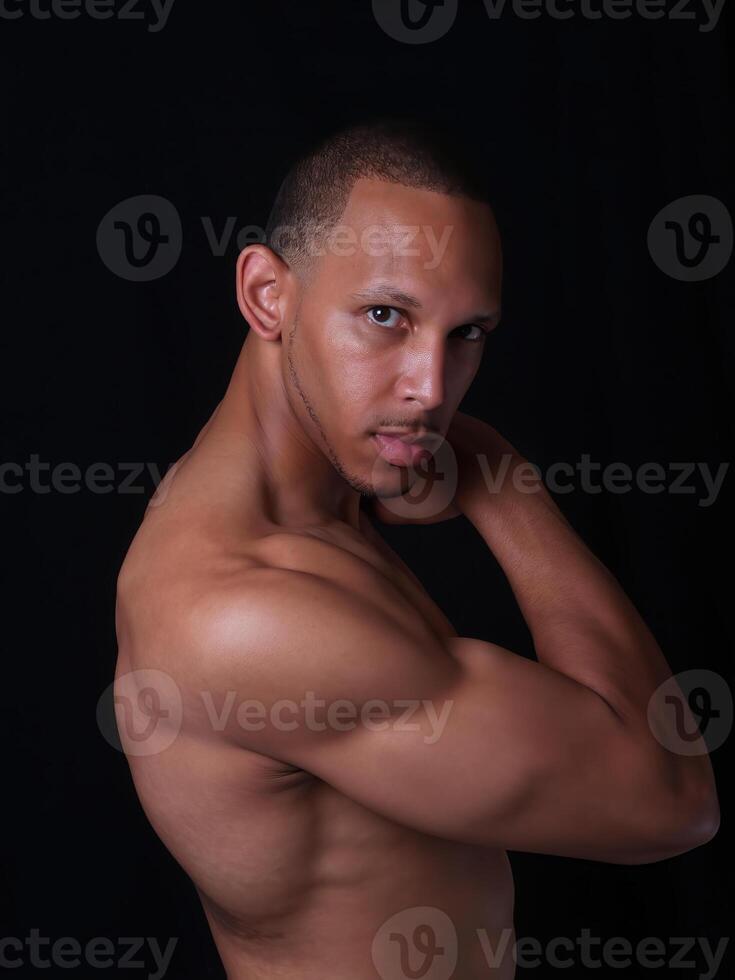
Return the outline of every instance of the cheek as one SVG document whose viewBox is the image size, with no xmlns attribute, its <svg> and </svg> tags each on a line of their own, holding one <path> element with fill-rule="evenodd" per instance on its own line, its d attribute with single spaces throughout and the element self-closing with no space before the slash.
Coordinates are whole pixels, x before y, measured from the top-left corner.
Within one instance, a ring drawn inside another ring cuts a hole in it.
<svg viewBox="0 0 735 980">
<path fill-rule="evenodd" d="M 448 354 L 446 368 L 448 385 L 455 390 L 466 390 L 474 379 L 479 369 L 482 357 L 483 342 L 476 345 L 458 346 L 453 354 Z"/>
<path fill-rule="evenodd" d="M 328 379 L 327 385 L 336 397 L 342 400 L 341 406 L 346 414 L 352 415 L 359 405 L 370 400 L 386 377 L 387 363 L 369 343 L 367 337 L 348 322 L 335 322 L 326 332 L 326 343 L 320 355 L 323 359 L 321 379 Z M 317 374 L 317 383 L 320 384 L 320 378 Z"/>
</svg>

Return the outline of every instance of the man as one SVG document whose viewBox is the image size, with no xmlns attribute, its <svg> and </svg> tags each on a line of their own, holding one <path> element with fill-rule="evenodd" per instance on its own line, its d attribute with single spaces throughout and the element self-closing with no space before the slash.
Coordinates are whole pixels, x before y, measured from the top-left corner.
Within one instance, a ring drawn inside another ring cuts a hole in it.
<svg viewBox="0 0 735 980">
<path fill-rule="evenodd" d="M 652 733 L 647 711 L 652 694 L 672 675 L 657 644 L 617 582 L 577 537 L 541 484 L 512 479 L 525 460 L 489 425 L 457 410 L 480 365 L 485 338 L 500 316 L 501 250 L 493 212 L 478 179 L 463 157 L 420 127 L 379 120 L 339 132 L 297 160 L 278 194 L 264 243 L 245 247 L 237 262 L 237 300 L 250 328 L 226 394 L 192 447 L 162 482 L 126 558 L 118 580 L 118 702 L 127 708 L 117 719 L 139 798 L 153 826 L 197 888 L 229 978 L 333 979 L 512 976 L 513 886 L 506 848 L 635 865 L 680 854 L 713 838 L 720 817 L 709 758 L 672 753 Z M 538 663 L 482 640 L 460 637 L 408 568 L 386 545 L 369 519 L 436 521 L 463 513 L 502 563 L 532 633 Z M 486 951 L 506 949 L 490 971 Z"/>
</svg>

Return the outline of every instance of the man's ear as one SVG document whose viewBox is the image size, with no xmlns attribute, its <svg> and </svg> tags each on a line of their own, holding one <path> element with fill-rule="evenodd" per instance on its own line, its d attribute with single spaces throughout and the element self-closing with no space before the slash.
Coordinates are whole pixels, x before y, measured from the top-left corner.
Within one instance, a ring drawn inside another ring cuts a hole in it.
<svg viewBox="0 0 735 980">
<path fill-rule="evenodd" d="M 277 339 L 287 319 L 289 307 L 293 300 L 296 281 L 292 269 L 272 250 L 265 245 L 253 244 L 243 249 L 238 258 L 236 270 L 236 290 L 238 306 L 251 328 L 267 341 Z"/>
</svg>

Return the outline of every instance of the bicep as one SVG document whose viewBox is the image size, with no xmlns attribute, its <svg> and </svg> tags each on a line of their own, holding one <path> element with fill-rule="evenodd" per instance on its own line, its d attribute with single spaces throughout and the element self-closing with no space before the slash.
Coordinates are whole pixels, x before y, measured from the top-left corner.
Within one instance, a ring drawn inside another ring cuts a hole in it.
<svg viewBox="0 0 735 980">
<path fill-rule="evenodd" d="M 273 745 L 285 760 L 311 772 L 348 797 L 379 814 L 417 830 L 451 840 L 513 850 L 591 857 L 599 856 L 606 834 L 614 838 L 628 832 L 630 817 L 614 789 L 628 779 L 620 749 L 625 741 L 616 717 L 596 693 L 547 668 L 494 645 L 461 638 L 453 642 L 455 652 L 461 651 L 458 671 L 427 696 L 389 700 L 376 698 L 374 716 L 357 704 L 356 724 L 343 732 L 330 731 L 320 738 L 277 738 Z"/>
</svg>

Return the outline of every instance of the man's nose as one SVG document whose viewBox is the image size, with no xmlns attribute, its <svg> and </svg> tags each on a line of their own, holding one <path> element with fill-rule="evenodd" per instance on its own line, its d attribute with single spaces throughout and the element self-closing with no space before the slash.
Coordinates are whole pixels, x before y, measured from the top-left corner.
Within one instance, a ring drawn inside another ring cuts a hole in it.
<svg viewBox="0 0 735 980">
<path fill-rule="evenodd" d="M 405 359 L 403 363 L 398 393 L 401 398 L 419 402 L 424 410 L 431 410 L 439 407 L 445 399 L 446 389 L 446 348 L 443 340 L 439 339 L 431 343 L 426 343 L 405 353 Z"/>
</svg>

